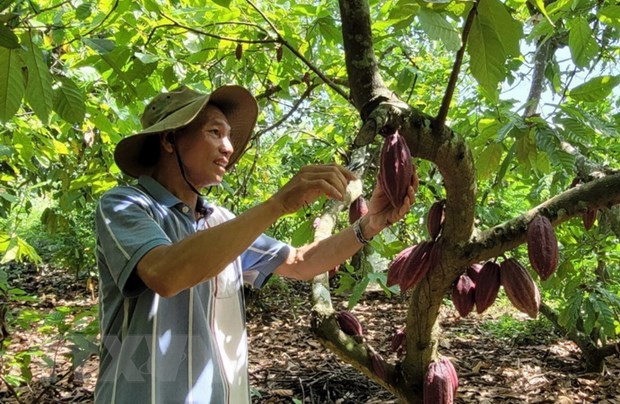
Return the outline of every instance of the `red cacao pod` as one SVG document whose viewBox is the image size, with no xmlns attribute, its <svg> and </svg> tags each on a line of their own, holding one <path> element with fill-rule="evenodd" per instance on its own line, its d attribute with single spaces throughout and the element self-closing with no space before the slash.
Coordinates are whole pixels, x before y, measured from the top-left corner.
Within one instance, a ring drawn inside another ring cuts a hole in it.
<svg viewBox="0 0 620 404">
<path fill-rule="evenodd" d="M 236 60 L 240 60 L 242 57 L 243 51 L 243 47 L 241 43 L 238 43 L 235 50 L 235 56 Z"/>
<path fill-rule="evenodd" d="M 597 217 L 598 211 L 597 209 L 591 209 L 582 215 L 582 219 L 583 223 L 585 229 L 588 230 L 592 227 Z"/>
<path fill-rule="evenodd" d="M 410 288 L 418 284 L 426 275 L 430 269 L 431 262 L 430 258 L 434 243 L 430 241 L 423 241 L 416 246 L 409 254 L 403 266 L 401 277 L 400 287 L 403 294 L 405 292 Z"/>
<path fill-rule="evenodd" d="M 454 366 L 450 360 L 446 357 L 442 357 L 438 360 L 440 364 L 445 367 L 445 370 L 448 374 L 450 378 L 453 388 L 453 393 L 455 397 L 458 389 L 459 384 L 459 380 L 458 375 Z"/>
<path fill-rule="evenodd" d="M 406 348 L 406 332 L 404 328 L 403 328 L 396 331 L 392 337 L 391 342 L 391 350 L 401 356 Z"/>
<path fill-rule="evenodd" d="M 400 284 L 405 264 L 409 255 L 417 245 L 415 245 L 406 248 L 396 255 L 390 264 L 388 268 L 388 272 L 386 284 L 389 287 L 394 286 L 392 285 Z"/>
<path fill-rule="evenodd" d="M 369 356 L 371 361 L 372 367 L 373 372 L 380 378 L 385 381 L 388 381 L 388 376 L 387 369 L 385 361 L 381 355 L 371 350 L 370 349 Z"/>
<path fill-rule="evenodd" d="M 475 285 L 471 278 L 465 274 L 462 274 L 452 289 L 452 300 L 454 305 L 461 317 L 465 317 L 473 310 L 475 303 Z"/>
<path fill-rule="evenodd" d="M 538 274 L 542 280 L 546 280 L 554 273 L 557 268 L 558 260 L 558 244 L 552 224 L 547 217 L 539 215 L 534 218 L 528 226 L 527 233 L 527 237 L 528 257 L 533 268 Z"/>
<path fill-rule="evenodd" d="M 361 196 L 354 201 L 350 204 L 349 209 L 349 223 L 352 224 L 360 218 L 368 213 L 368 207 L 366 202 L 364 198 Z"/>
<path fill-rule="evenodd" d="M 473 281 L 475 285 L 478 279 L 479 275 L 479 274 L 483 264 L 475 263 L 469 266 L 466 273 L 472 281 Z"/>
<path fill-rule="evenodd" d="M 408 187 L 412 185 L 413 167 L 411 160 L 411 154 L 405 139 L 397 132 L 385 137 L 381 153 L 381 167 L 379 175 L 379 183 L 391 204 L 395 208 L 400 208 L 407 194 Z"/>
<path fill-rule="evenodd" d="M 443 361 L 436 361 L 430 363 L 425 376 L 423 387 L 423 400 L 424 404 L 450 404 L 454 402 L 454 397 L 456 388 L 453 383 L 454 376 L 448 366 Z"/>
<path fill-rule="evenodd" d="M 501 282 L 507 296 L 513 305 L 519 310 L 527 314 L 532 318 L 536 318 L 540 305 L 540 294 L 537 286 L 527 270 L 515 259 L 510 258 L 502 262 L 500 266 Z"/>
<path fill-rule="evenodd" d="M 493 304 L 496 299 L 501 284 L 500 273 L 500 265 L 491 261 L 487 261 L 482 267 L 479 274 L 478 279 L 475 285 L 475 293 L 476 311 L 480 314 Z"/>
<path fill-rule="evenodd" d="M 439 235 L 442 229 L 443 222 L 445 217 L 445 200 L 434 202 L 429 211 L 427 217 L 427 228 L 430 236 L 432 240 L 435 240 Z"/>
<path fill-rule="evenodd" d="M 343 332 L 351 336 L 363 336 L 363 329 L 361 324 L 357 318 L 351 313 L 343 310 L 338 313 L 337 318 L 338 323 Z"/>
<path fill-rule="evenodd" d="M 277 47 L 276 52 L 276 61 L 279 62 L 282 60 L 283 52 L 283 48 L 281 45 Z"/>
</svg>

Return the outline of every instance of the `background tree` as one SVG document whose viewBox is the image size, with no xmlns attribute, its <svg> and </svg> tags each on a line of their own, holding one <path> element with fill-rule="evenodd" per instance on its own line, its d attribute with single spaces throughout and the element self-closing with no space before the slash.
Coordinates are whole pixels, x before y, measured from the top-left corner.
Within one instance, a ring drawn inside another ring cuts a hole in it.
<svg viewBox="0 0 620 404">
<path fill-rule="evenodd" d="M 591 366 L 598 368 L 620 334 L 617 238 L 620 228 L 616 204 L 620 201 L 618 83 L 620 7 L 611 1 L 574 0 L 540 1 L 497 0 L 426 2 L 413 0 L 353 1 L 263 2 L 218 0 L 213 2 L 31 1 L 0 1 L 0 30 L 1 212 L 5 220 L 0 238 L 5 261 L 37 254 L 16 230 L 20 212 L 32 209 L 34 195 L 49 201 L 41 220 L 49 231 L 72 232 L 100 194 L 123 179 L 110 153 L 118 140 L 139 128 L 138 118 L 146 102 L 161 90 L 183 83 L 204 91 L 231 81 L 249 87 L 258 97 L 262 112 L 251 146 L 224 186 L 211 195 L 236 212 L 265 199 L 303 164 L 336 161 L 364 173 L 365 190 L 375 183 L 381 138 L 374 136 L 398 128 L 411 149 L 422 185 L 410 217 L 372 242 L 372 250 L 354 262 L 361 272 L 341 275 L 341 285 L 353 285 L 352 305 L 369 282 L 377 282 L 390 293 L 397 289 L 385 286 L 385 265 L 399 250 L 426 239 L 424 218 L 433 201 L 445 199 L 441 262 L 409 295 L 406 354 L 399 364 L 386 364 L 387 376 L 377 377 L 368 354 L 375 349 L 340 332 L 322 279 L 318 279 L 313 293 L 317 335 L 342 358 L 406 401 L 419 401 L 423 378 L 429 364 L 437 358 L 437 314 L 453 282 L 469 265 L 506 254 L 524 261 L 525 230 L 533 217 L 544 214 L 556 226 L 560 245 L 560 269 L 550 280 L 541 283 L 545 303 L 541 311 L 578 342 Z M 344 220 L 339 206 L 318 202 L 314 209 L 326 209 L 313 236 L 313 218 L 304 211 L 284 219 L 273 229 L 273 234 L 295 244 L 323 236 Z M 583 213 L 600 209 L 596 227 L 586 233 L 579 222 Z M 92 257 L 77 254 L 75 266 L 92 265 Z M 60 257 L 76 250 L 74 246 L 60 250 Z M 575 177 L 582 184 L 569 189 Z"/>
</svg>

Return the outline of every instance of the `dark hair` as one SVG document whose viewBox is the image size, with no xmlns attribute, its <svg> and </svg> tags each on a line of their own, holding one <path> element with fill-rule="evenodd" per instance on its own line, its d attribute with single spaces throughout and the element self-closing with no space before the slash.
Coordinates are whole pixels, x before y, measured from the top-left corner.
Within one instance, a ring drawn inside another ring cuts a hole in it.
<svg viewBox="0 0 620 404">
<path fill-rule="evenodd" d="M 146 166 L 153 166 L 159 161 L 160 153 L 160 144 L 159 135 L 155 134 L 147 137 L 144 142 L 141 152 L 139 156 L 139 164 Z"/>
</svg>

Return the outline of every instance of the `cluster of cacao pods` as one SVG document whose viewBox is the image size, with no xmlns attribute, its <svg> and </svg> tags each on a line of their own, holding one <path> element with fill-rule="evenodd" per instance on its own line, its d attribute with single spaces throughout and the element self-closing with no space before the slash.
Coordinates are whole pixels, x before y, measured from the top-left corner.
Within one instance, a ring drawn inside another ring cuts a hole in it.
<svg viewBox="0 0 620 404">
<path fill-rule="evenodd" d="M 476 307 L 477 313 L 481 314 L 493 304 L 497 297 L 500 287 L 503 286 L 507 296 L 515 308 L 527 314 L 532 318 L 536 318 L 540 305 L 540 294 L 537 286 L 527 270 L 515 258 L 504 259 L 501 264 L 488 260 L 484 265 L 474 264 L 463 274 L 457 280 L 452 291 L 452 301 L 460 316 L 465 317 Z"/>
<path fill-rule="evenodd" d="M 412 163 L 410 150 L 404 138 L 397 131 L 385 137 L 381 153 L 381 166 L 379 174 L 379 183 L 391 204 L 395 208 L 399 208 L 402 204 L 407 194 L 409 186 L 413 184 L 416 192 L 418 183 L 416 169 Z"/>
<path fill-rule="evenodd" d="M 457 392 L 459 382 L 457 373 L 453 365 L 449 359 L 443 357 L 438 360 L 430 363 L 425 376 L 423 387 L 423 400 L 424 404 L 449 404 L 453 403 Z"/>
<path fill-rule="evenodd" d="M 538 274 L 542 280 L 546 280 L 554 273 L 557 268 L 559 251 L 558 250 L 558 244 L 553 227 L 549 219 L 543 215 L 538 215 L 529 223 L 527 231 L 527 240 L 528 256 L 532 267 Z"/>
<path fill-rule="evenodd" d="M 442 229 L 445 216 L 445 200 L 444 200 L 434 202 L 429 210 L 427 217 L 427 228 L 430 236 L 432 240 L 436 240 L 440 234 Z"/>
<path fill-rule="evenodd" d="M 388 268 L 387 285 L 389 287 L 398 284 L 402 293 L 418 284 L 428 273 L 431 269 L 435 267 L 441 258 L 441 247 L 439 241 L 424 241 L 417 244 L 406 248 L 396 255 Z"/>
<path fill-rule="evenodd" d="M 352 224 L 362 217 L 368 213 L 368 207 L 366 202 L 364 198 L 360 196 L 349 205 L 349 223 Z"/>
<path fill-rule="evenodd" d="M 363 328 L 357 317 L 348 311 L 344 310 L 338 313 L 336 318 L 340 328 L 346 334 L 352 336 L 363 336 Z"/>
</svg>

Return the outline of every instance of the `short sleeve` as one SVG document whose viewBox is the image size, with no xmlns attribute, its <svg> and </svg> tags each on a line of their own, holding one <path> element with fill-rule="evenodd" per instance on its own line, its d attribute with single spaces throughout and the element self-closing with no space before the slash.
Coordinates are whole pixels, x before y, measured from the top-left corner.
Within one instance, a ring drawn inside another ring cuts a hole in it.
<svg viewBox="0 0 620 404">
<path fill-rule="evenodd" d="M 285 261 L 291 250 L 290 246 L 266 235 L 262 234 L 254 242 L 241 256 L 241 260 L 244 282 L 260 289 L 268 280 L 279 265 Z"/>
<path fill-rule="evenodd" d="M 150 213 L 148 197 L 130 188 L 117 188 L 107 193 L 100 199 L 96 213 L 96 227 L 98 248 L 112 279 L 125 296 L 130 297 L 135 296 L 142 292 L 146 287 L 134 271 L 137 264 L 146 253 L 157 246 L 172 244 L 169 238 Z"/>
</svg>

